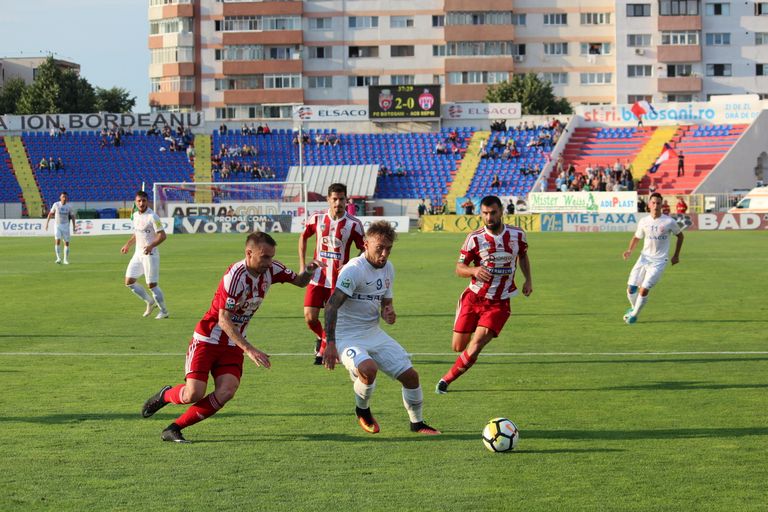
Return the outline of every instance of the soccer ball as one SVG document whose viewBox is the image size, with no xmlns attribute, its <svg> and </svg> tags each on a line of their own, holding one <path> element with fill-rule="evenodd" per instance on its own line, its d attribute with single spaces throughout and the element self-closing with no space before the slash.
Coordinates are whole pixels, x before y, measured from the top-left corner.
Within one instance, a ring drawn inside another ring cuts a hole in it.
<svg viewBox="0 0 768 512">
<path fill-rule="evenodd" d="M 483 430 L 482 435 L 483 444 L 489 451 L 496 452 L 504 452 L 513 450 L 517 444 L 519 437 L 519 431 L 515 423 L 508 419 L 504 418 L 494 418 L 489 421 Z"/>
</svg>

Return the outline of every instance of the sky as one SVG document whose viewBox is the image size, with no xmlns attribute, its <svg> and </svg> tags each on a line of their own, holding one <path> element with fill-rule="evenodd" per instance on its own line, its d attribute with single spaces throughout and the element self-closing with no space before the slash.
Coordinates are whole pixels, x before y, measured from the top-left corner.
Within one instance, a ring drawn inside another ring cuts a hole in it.
<svg viewBox="0 0 768 512">
<path fill-rule="evenodd" d="M 57 58 L 81 64 L 81 74 L 92 86 L 104 88 L 120 87 L 129 91 L 130 95 L 136 97 L 136 112 L 149 112 L 148 99 L 149 89 L 148 0 L 0 0 L 0 57 L 34 57 L 52 54 Z"/>
</svg>

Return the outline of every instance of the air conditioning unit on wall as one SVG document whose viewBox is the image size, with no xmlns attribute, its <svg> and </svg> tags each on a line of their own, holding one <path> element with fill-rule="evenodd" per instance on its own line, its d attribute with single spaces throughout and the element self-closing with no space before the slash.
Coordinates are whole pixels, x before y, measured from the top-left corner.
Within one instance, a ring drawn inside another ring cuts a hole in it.
<svg viewBox="0 0 768 512">
<path fill-rule="evenodd" d="M 524 62 L 525 60 L 525 55 L 515 55 L 514 58 L 514 62 Z"/>
<path fill-rule="evenodd" d="M 635 50 L 635 54 L 638 55 L 643 55 L 645 54 L 645 50 L 642 48 L 636 48 Z"/>
</svg>

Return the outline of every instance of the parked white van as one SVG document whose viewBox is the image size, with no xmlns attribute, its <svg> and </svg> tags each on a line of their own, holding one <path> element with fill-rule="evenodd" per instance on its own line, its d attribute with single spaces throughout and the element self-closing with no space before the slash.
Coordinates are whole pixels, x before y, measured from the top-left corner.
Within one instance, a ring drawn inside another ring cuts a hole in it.
<svg viewBox="0 0 768 512">
<path fill-rule="evenodd" d="M 751 191 L 738 202 L 736 206 L 730 209 L 728 213 L 768 213 L 768 186 L 753 188 Z"/>
</svg>

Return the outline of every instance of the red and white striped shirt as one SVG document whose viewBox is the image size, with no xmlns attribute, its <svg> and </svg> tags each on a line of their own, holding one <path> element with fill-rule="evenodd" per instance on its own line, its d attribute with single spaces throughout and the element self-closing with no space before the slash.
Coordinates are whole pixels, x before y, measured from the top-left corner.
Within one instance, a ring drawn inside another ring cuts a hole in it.
<svg viewBox="0 0 768 512">
<path fill-rule="evenodd" d="M 364 250 L 364 227 L 359 219 L 346 213 L 339 220 L 334 220 L 327 212 L 316 212 L 307 219 L 302 236 L 305 240 L 316 234 L 316 244 L 313 258 L 325 262 L 327 266 L 318 268 L 313 275 L 311 284 L 327 288 L 334 288 L 339 273 L 344 264 L 348 262 L 351 256 L 350 252 L 353 242 L 359 250 Z"/>
<path fill-rule="evenodd" d="M 292 282 L 298 275 L 278 261 L 273 261 L 272 265 L 264 274 L 254 277 L 247 271 L 244 259 L 231 265 L 221 280 L 215 293 L 210 308 L 196 326 L 193 336 L 195 340 L 209 343 L 234 346 L 228 335 L 222 330 L 218 323 L 219 311 L 223 309 L 231 312 L 231 319 L 244 337 L 248 323 L 263 301 L 270 286 L 274 283 Z"/>
<path fill-rule="evenodd" d="M 507 299 L 517 294 L 517 290 L 514 279 L 518 257 L 527 254 L 527 244 L 525 232 L 521 229 L 513 226 L 505 225 L 503 231 L 496 236 L 484 228 L 474 231 L 468 235 L 461 249 L 459 262 L 468 265 L 473 262 L 475 266 L 484 266 L 492 275 L 492 279 L 488 282 L 477 281 L 473 276 L 468 288 L 480 297 L 495 300 Z"/>
</svg>

